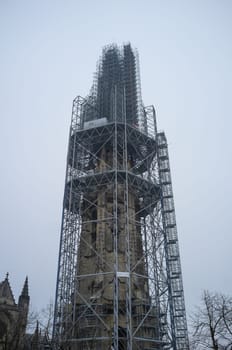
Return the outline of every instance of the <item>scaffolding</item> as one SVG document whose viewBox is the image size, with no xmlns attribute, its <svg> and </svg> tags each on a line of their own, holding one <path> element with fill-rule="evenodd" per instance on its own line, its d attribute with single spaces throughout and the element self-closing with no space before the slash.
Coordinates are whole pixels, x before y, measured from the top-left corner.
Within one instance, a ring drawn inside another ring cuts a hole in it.
<svg viewBox="0 0 232 350">
<path fill-rule="evenodd" d="M 180 260 L 167 143 L 164 133 L 157 132 L 155 111 L 153 106 L 146 107 L 142 106 L 136 56 L 128 43 L 120 50 L 114 45 L 104 49 L 95 85 L 87 98 L 78 97 L 73 100 L 72 117 L 69 140 L 58 267 L 53 334 L 54 347 L 73 350 L 140 349 L 146 350 L 159 349 L 188 350 L 188 338 Z"/>
</svg>

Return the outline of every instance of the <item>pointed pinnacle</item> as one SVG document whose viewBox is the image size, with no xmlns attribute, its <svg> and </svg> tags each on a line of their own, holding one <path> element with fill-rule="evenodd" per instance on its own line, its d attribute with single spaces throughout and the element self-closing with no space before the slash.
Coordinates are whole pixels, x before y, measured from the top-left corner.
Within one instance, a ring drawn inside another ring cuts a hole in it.
<svg viewBox="0 0 232 350">
<path fill-rule="evenodd" d="M 29 296 L 28 291 L 28 278 L 26 275 L 26 277 L 22 291 L 21 295 L 27 297 Z"/>
</svg>

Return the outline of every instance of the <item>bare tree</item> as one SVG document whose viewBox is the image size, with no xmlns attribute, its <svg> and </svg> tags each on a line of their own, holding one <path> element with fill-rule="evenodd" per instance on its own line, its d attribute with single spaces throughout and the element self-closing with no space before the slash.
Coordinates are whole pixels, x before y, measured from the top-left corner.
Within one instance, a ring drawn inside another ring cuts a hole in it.
<svg viewBox="0 0 232 350">
<path fill-rule="evenodd" d="M 39 311 L 37 311 L 33 309 L 29 311 L 28 317 L 27 330 L 29 333 L 33 333 L 35 330 L 37 322 L 37 320 L 39 324 L 39 328 L 42 334 L 47 336 L 49 338 L 51 337 L 53 322 L 53 302 L 51 301 L 45 306 L 47 307 L 43 308 Z"/>
<path fill-rule="evenodd" d="M 193 329 L 192 342 L 192 348 L 198 350 L 204 349 L 223 350 L 232 350 L 232 298 L 221 294 L 204 291 L 202 298 L 202 305 L 196 308 L 196 311 L 192 317 L 192 325 Z"/>
<path fill-rule="evenodd" d="M 49 305 L 48 303 L 47 306 L 41 310 L 39 319 L 40 327 L 41 328 L 43 333 L 45 334 L 50 338 L 51 336 L 53 324 L 53 316 L 54 310 L 53 303 L 50 299 Z"/>
<path fill-rule="evenodd" d="M 32 308 L 30 306 L 27 320 L 27 333 L 33 333 L 35 331 L 37 320 L 39 320 L 40 316 L 40 313 Z"/>
</svg>

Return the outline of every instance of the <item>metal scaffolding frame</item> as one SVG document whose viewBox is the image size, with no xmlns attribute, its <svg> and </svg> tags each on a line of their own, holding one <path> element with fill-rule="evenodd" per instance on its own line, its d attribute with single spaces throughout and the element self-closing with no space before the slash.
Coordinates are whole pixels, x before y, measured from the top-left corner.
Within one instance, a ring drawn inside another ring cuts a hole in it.
<svg viewBox="0 0 232 350">
<path fill-rule="evenodd" d="M 133 120 L 127 117 L 130 109 L 126 103 L 129 93 L 116 84 L 110 95 L 112 107 L 110 119 L 99 116 L 98 104 L 93 96 L 85 99 L 79 96 L 73 100 L 72 118 L 70 130 L 64 197 L 55 305 L 53 336 L 54 348 L 78 350 L 91 349 L 108 349 L 145 350 L 158 349 L 189 350 L 184 297 L 171 178 L 167 142 L 165 134 L 157 131 L 155 111 L 153 106 L 143 107 L 137 103 L 137 117 Z M 109 58 L 118 57 L 118 52 L 114 52 Z"/>
</svg>

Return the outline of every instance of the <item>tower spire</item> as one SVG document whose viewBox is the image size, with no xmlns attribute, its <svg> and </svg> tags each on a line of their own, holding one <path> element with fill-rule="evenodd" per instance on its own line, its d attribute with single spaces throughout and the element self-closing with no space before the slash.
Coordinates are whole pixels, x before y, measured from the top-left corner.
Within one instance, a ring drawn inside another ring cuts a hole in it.
<svg viewBox="0 0 232 350">
<path fill-rule="evenodd" d="M 27 275 L 23 286 L 23 288 L 21 294 L 21 296 L 27 297 L 29 296 L 28 281 L 28 277 Z"/>
<path fill-rule="evenodd" d="M 32 337 L 31 343 L 32 349 L 33 350 L 38 350 L 39 346 L 39 323 L 37 319 L 36 326 L 33 336 Z"/>
<path fill-rule="evenodd" d="M 26 315 L 28 313 L 29 303 L 30 299 L 29 294 L 28 282 L 28 278 L 27 275 L 23 286 L 22 291 L 19 297 L 18 303 L 19 307 L 26 310 L 27 308 L 27 312 Z M 27 318 L 27 315 L 26 316 Z"/>
</svg>

